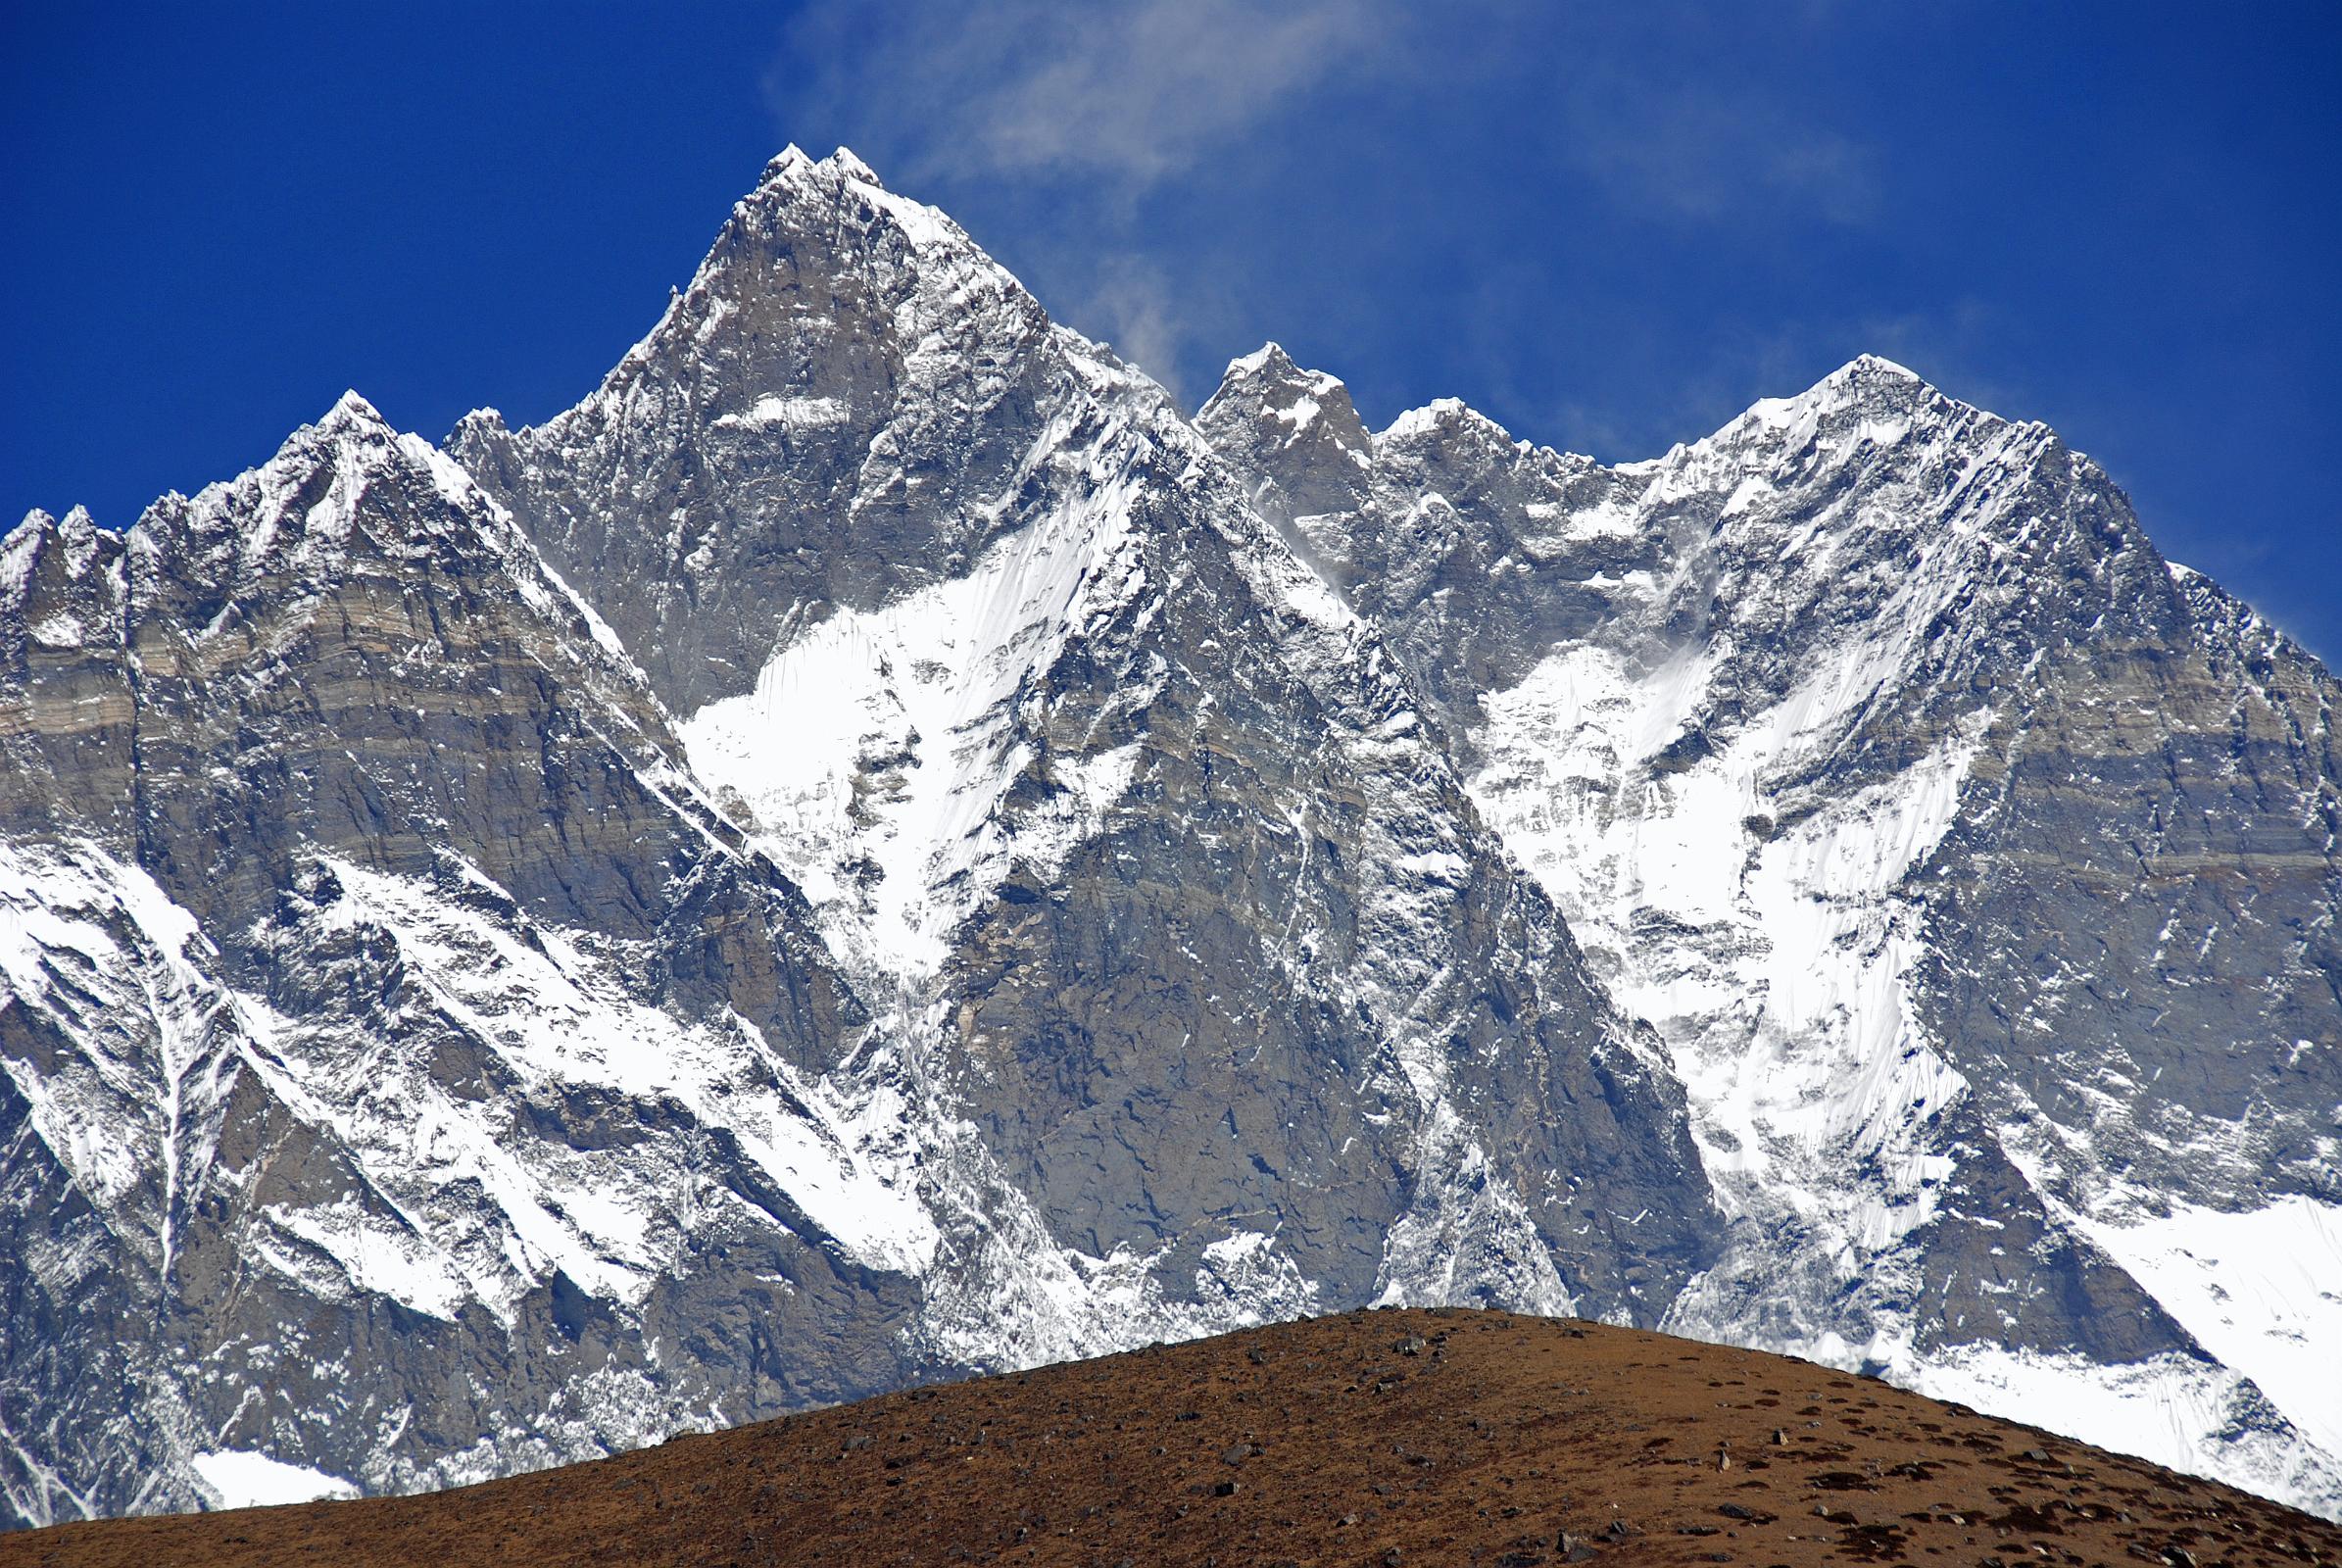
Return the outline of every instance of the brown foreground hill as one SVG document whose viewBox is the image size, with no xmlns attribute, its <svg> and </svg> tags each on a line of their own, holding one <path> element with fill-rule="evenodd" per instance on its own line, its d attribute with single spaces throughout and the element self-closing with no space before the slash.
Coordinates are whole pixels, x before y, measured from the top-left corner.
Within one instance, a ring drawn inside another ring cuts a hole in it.
<svg viewBox="0 0 2342 1568">
<path fill-rule="evenodd" d="M 175 1568 L 185 1565 L 370 1565 L 761 1564 L 1393 1565 L 1926 1563 L 1980 1568 L 2152 1563 L 2180 1568 L 2342 1562 L 2342 1528 L 2240 1492 L 1805 1362 L 1598 1325 L 1439 1309 L 1352 1313 L 900 1395 L 665 1445 L 615 1458 L 435 1494 L 64 1526 L 0 1540 L 0 1563 Z"/>
</svg>

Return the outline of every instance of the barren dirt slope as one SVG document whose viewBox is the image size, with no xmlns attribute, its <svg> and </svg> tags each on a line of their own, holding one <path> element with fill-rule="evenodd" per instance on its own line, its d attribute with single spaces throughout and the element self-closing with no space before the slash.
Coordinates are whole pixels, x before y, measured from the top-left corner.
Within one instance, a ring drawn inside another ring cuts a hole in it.
<svg viewBox="0 0 2342 1568">
<path fill-rule="evenodd" d="M 0 1539 L 0 1564 L 169 1565 L 773 1564 L 1414 1564 L 1939 1562 L 1980 1568 L 2143 1561 L 2184 1568 L 2286 1562 L 2342 1564 L 2342 1529 L 2241 1493 L 1800 1361 L 1590 1324 L 1437 1308 L 1354 1313 L 904 1394 L 661 1446 L 618 1458 L 423 1496 L 84 1524 Z"/>
</svg>

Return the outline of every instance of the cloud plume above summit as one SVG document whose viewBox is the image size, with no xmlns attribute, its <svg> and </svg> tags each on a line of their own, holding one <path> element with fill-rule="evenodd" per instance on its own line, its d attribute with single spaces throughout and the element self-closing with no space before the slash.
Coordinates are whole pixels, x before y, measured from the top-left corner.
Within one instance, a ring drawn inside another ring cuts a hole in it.
<svg viewBox="0 0 2342 1568">
<path fill-rule="evenodd" d="M 1317 0 L 1274 8 L 1236 0 L 1154 0 L 1067 8 L 1027 0 L 966 5 L 910 0 L 880 13 L 843 4 L 815 6 L 792 33 L 792 53 L 818 64 L 814 96 L 818 112 L 881 119 L 897 128 L 906 177 L 1033 174 L 1098 178 L 1134 193 L 1227 149 L 1329 75 L 1380 69 L 1398 30 L 1387 0 Z"/>
</svg>

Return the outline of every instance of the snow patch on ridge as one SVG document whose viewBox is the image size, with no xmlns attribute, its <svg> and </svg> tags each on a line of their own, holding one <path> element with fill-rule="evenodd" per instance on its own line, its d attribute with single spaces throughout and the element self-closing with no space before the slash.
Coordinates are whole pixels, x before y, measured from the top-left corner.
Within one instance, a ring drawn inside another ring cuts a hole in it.
<svg viewBox="0 0 2342 1568">
<path fill-rule="evenodd" d="M 2129 1365 L 2105 1365 L 2077 1355 L 2016 1351 L 1985 1345 L 1967 1345 L 1889 1364 L 1885 1374 L 1892 1382 L 1939 1399 L 1961 1402 L 2186 1473 L 2203 1474 L 2330 1518 L 2342 1517 L 2342 1478 L 2327 1453 L 2301 1442 L 2270 1417 L 2265 1391 L 2234 1369 L 2171 1353 Z"/>
<path fill-rule="evenodd" d="M 2334 1397 L 2342 1349 L 2342 1207 L 2296 1194 L 2255 1211 L 2225 1212 L 2196 1205 L 2172 1204 L 2167 1215 L 2126 1224 L 2081 1216 L 2076 1222 L 2220 1361 L 2252 1379 L 2301 1431 L 2329 1454 L 2342 1455 L 2342 1402 Z"/>
<path fill-rule="evenodd" d="M 864 1154 L 863 1114 L 874 1108 L 797 1072 L 736 1014 L 726 1027 L 689 1026 L 626 994 L 626 956 L 592 936 L 484 915 L 429 886 L 331 859 L 321 866 L 343 890 L 312 916 L 318 929 L 361 928 L 394 937 L 415 984 L 445 1018 L 493 1048 L 523 1093 L 591 1086 L 639 1102 L 671 1104 L 700 1128 L 718 1128 L 855 1260 L 876 1269 L 918 1269 L 930 1259 L 937 1238 L 913 1192 Z M 439 1093 L 419 1082 L 406 1086 L 396 1117 L 335 1130 L 360 1152 L 383 1191 L 410 1195 L 408 1224 L 420 1220 L 437 1258 L 417 1254 L 417 1240 L 383 1222 L 315 1210 L 279 1222 L 339 1259 L 356 1285 L 384 1289 L 417 1310 L 439 1312 L 468 1295 L 508 1317 L 519 1294 L 558 1268 L 587 1291 L 625 1302 L 637 1299 L 671 1259 L 678 1200 L 697 1201 L 669 1179 L 690 1160 L 680 1146 L 653 1162 L 553 1149 L 529 1160 L 503 1139 L 500 1104 Z M 445 1211 L 462 1225 L 456 1234 L 431 1221 L 442 1189 L 486 1195 L 505 1233 L 483 1251 L 468 1203 Z M 343 1054 L 319 1042 L 284 1056 L 289 1078 Z M 466 881 L 503 892 L 465 862 Z M 317 1103 L 328 1103 L 329 1085 L 316 1083 Z M 778 1092 L 744 1092 L 774 1078 Z M 300 1025 L 279 1020 L 277 1031 L 298 1035 Z"/>
<path fill-rule="evenodd" d="M 0 1004 L 37 1011 L 64 1036 L 95 1048 L 59 1056 L 45 1072 L 35 1059 L 12 1056 L 0 1062 L 30 1108 L 30 1126 L 92 1203 L 127 1208 L 151 1236 L 152 1261 L 167 1280 L 174 1259 L 178 1213 L 192 1183 L 211 1157 L 214 1117 L 225 1081 L 222 1054 L 238 1021 L 230 998 L 196 967 L 208 947 L 191 912 L 171 900 L 141 867 L 122 862 L 90 845 L 48 850 L 0 842 Z"/>
<path fill-rule="evenodd" d="M 310 875 L 310 890 L 254 936 L 298 962 L 344 932 L 396 944 L 400 1014 L 414 1032 L 403 1049 L 365 1029 L 293 1020 L 208 975 L 211 944 L 144 872 L 84 849 L 55 854 L 0 843 L 0 972 L 9 1004 L 37 1010 L 81 1047 L 45 1076 L 22 1056 L 4 1063 L 39 1136 L 90 1200 L 140 1216 L 154 1259 L 168 1280 L 178 1215 L 211 1178 L 220 1102 L 244 1072 L 354 1160 L 365 1186 L 321 1202 L 292 1198 L 258 1208 L 251 1254 L 327 1300 L 371 1293 L 447 1321 L 475 1300 L 509 1323 L 520 1297 L 559 1270 L 591 1294 L 633 1302 L 673 1260 L 698 1203 L 731 1200 L 694 1192 L 690 1140 L 715 1128 L 861 1265 L 917 1271 L 938 1245 L 909 1169 L 896 1169 L 888 1146 L 903 1109 L 881 1090 L 805 1078 L 736 1015 L 723 1025 L 689 1025 L 630 998 L 624 980 L 630 956 L 594 937 L 484 912 L 439 887 L 323 857 Z M 435 1044 L 453 1035 L 489 1054 L 515 1094 L 546 1097 L 584 1086 L 671 1109 L 685 1128 L 659 1146 L 600 1151 L 511 1139 L 507 1099 L 455 1092 L 435 1073 Z M 513 909 L 504 891 L 466 861 L 462 879 Z"/>
<path fill-rule="evenodd" d="M 190 1461 L 214 1507 L 223 1509 L 279 1505 L 358 1496 L 359 1489 L 350 1482 L 316 1469 L 290 1464 L 258 1451 L 223 1449 L 194 1455 Z"/>
<path fill-rule="evenodd" d="M 763 427 L 775 425 L 817 427 L 842 424 L 850 418 L 850 412 L 842 401 L 834 397 L 784 397 L 768 394 L 761 397 L 745 413 L 721 416 L 712 422 L 718 427 Z"/>
</svg>

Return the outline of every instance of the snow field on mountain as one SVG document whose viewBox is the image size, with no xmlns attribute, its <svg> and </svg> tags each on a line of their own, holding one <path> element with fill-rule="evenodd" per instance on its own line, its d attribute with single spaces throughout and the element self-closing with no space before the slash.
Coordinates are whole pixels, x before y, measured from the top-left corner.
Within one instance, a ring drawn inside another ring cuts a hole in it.
<svg viewBox="0 0 2342 1568">
<path fill-rule="evenodd" d="M 1829 1151 L 1884 1153 L 1916 1104 L 1946 1102 L 1964 1084 L 1915 1033 L 1906 987 L 1919 955 L 1915 910 L 1894 892 L 1949 827 L 1981 723 L 1948 739 L 1897 780 L 1829 804 L 1784 830 L 1771 826 L 1781 804 L 1767 783 L 1789 770 L 1791 746 L 1813 732 L 1803 695 L 1746 728 L 1724 752 L 1679 772 L 1647 774 L 1647 761 L 1672 739 L 1703 680 L 1695 662 L 1677 662 L 1638 681 L 1609 651 L 1584 646 L 1551 656 L 1517 688 L 1488 698 L 1481 743 L 1489 760 L 1471 782 L 1486 814 L 1570 916 L 1581 941 L 1609 964 L 1614 994 L 1631 1014 L 1652 1020 L 1671 1044 L 1711 1169 L 1771 1187 L 1805 1213 L 1847 1222 L 1852 1245 L 1873 1250 L 1930 1212 L 1925 1200 L 1850 1218 L 1811 1161 Z M 1936 1163 L 1920 1156 L 1906 1171 L 1914 1196 Z"/>
<path fill-rule="evenodd" d="M 1982 710 L 1895 778 L 1824 803 L 1821 809 L 1763 840 L 1746 825 L 1781 808 L 1762 781 L 1794 772 L 1798 754 L 1869 690 L 1831 674 L 1830 698 L 1816 702 L 1810 685 L 1690 769 L 1613 787 L 1670 740 L 1701 678 L 1679 664 L 1636 681 L 1605 650 L 1573 649 L 1549 658 L 1518 688 L 1488 698 L 1482 743 L 1490 761 L 1472 782 L 1485 810 L 1570 914 L 1582 941 L 1610 965 L 1614 996 L 1670 1041 L 1705 1156 L 1727 1199 L 1759 1219 L 1783 1204 L 1845 1281 L 1880 1271 L 1897 1241 L 1928 1222 L 1953 1162 L 1917 1136 L 1927 1112 L 1964 1100 L 1968 1082 L 1929 1046 L 1909 993 L 1922 948 L 1921 905 L 1898 893 L 1948 830 L 1991 714 Z M 2248 1216 L 2178 1207 L 2168 1221 L 2079 1225 L 2224 1365 L 2171 1354 L 2126 1367 L 1976 1344 L 1916 1353 L 1917 1320 L 1891 1313 L 1858 1346 L 1817 1315 L 1801 1335 L 1757 1337 L 1771 1347 L 1843 1366 L 1879 1365 L 1890 1380 L 2171 1465 L 2311 1500 L 2326 1494 L 2342 1390 L 2342 1266 L 2336 1211 L 2302 1198 Z M 1746 1342 L 1729 1307 L 1694 1286 L 1678 1305 L 1678 1331 Z M 2292 1448 L 2251 1416 L 2264 1396 L 2324 1452 Z M 1846 1183 L 1845 1162 L 1869 1158 L 1884 1180 L 1878 1190 Z"/>
<path fill-rule="evenodd" d="M 231 1000 L 200 973 L 194 960 L 208 945 L 191 914 L 170 899 L 143 868 L 124 864 L 94 846 L 35 849 L 0 843 L 0 972 L 16 1004 L 39 1008 L 67 1038 L 92 1037 L 98 1049 L 83 1057 L 64 1056 L 49 1075 L 25 1059 L 0 1062 L 31 1108 L 30 1122 L 94 1203 L 127 1204 L 142 1230 L 151 1228 L 152 1265 L 167 1276 L 173 1260 L 176 1214 L 187 1189 L 211 1158 L 215 1117 L 223 1083 L 220 1046 L 235 1026 Z"/>
<path fill-rule="evenodd" d="M 1034 676 L 1048 669 L 1090 617 L 1145 589 L 1138 543 L 1129 533 L 1130 482 L 1111 477 L 1076 505 L 1004 537 L 968 572 L 868 612 L 840 610 L 777 650 L 749 694 L 708 704 L 679 727 L 697 775 L 744 801 L 768 848 L 826 914 L 849 952 L 904 979 L 930 974 L 948 957 L 952 928 L 1002 874 L 1011 848 L 1047 863 L 1097 824 L 1129 782 L 1137 752 L 1128 746 L 1067 763 L 1058 772 L 1068 796 L 1054 845 L 1047 833 L 1008 840 L 996 814 L 1001 795 L 1032 757 L 1014 735 L 1010 710 Z"/>
<path fill-rule="evenodd" d="M 270 1506 L 359 1495 L 359 1489 L 350 1482 L 312 1468 L 292 1465 L 256 1451 L 225 1449 L 196 1455 L 190 1462 L 211 1495 L 212 1507 L 224 1508 Z"/>
<path fill-rule="evenodd" d="M 2237 1370 L 2171 1353 L 2131 1364 L 2106 1365 L 2081 1356 L 2011 1350 L 1990 1345 L 1974 1344 L 1888 1364 L 1887 1378 L 1896 1384 L 2196 1475 L 2211 1475 L 2246 1490 L 2295 1500 L 2294 1505 L 2319 1511 L 2317 1498 L 2330 1497 L 2334 1475 L 2326 1454 L 2269 1430 L 2262 1392 Z"/>
<path fill-rule="evenodd" d="M 413 881 L 325 860 L 344 893 L 316 915 L 322 930 L 362 926 L 392 935 L 424 996 L 471 1038 L 492 1043 L 524 1091 L 591 1086 L 680 1110 L 699 1128 L 719 1128 L 858 1261 L 875 1268 L 920 1268 L 937 1245 L 932 1224 L 900 1174 L 873 1163 L 864 1151 L 866 1129 L 890 1127 L 894 1108 L 883 1097 L 857 1099 L 799 1074 L 735 1014 L 726 1026 L 691 1026 L 628 998 L 621 977 L 626 956 L 590 937 L 492 919 Z M 421 1227 L 465 1296 L 508 1314 L 515 1298 L 559 1268 L 589 1292 L 622 1301 L 638 1298 L 680 1241 L 676 1203 L 698 1201 L 687 1140 L 669 1147 L 652 1173 L 583 1152 L 543 1151 L 533 1159 L 503 1135 L 508 1113 L 499 1103 L 453 1097 L 412 1082 L 395 1123 L 342 1129 L 350 1145 L 366 1152 L 382 1190 L 413 1195 L 407 1224 L 428 1215 Z M 402 1275 L 379 1271 L 416 1250 L 403 1239 L 372 1238 L 315 1215 L 285 1218 L 343 1258 L 356 1282 L 397 1294 Z M 490 1238 L 464 1234 L 478 1215 L 432 1215 L 429 1193 L 476 1187 L 491 1197 L 502 1223 Z M 444 1282 L 433 1282 L 407 1304 L 445 1313 Z M 279 1049 L 288 1076 L 325 1053 Z M 304 1084 L 321 1105 L 342 1098 L 336 1086 Z M 755 1091 L 765 1078 L 777 1079 L 777 1093 Z M 468 865 L 466 880 L 495 886 Z"/>
<path fill-rule="evenodd" d="M 2141 1284 L 2219 1360 L 2248 1378 L 2312 1440 L 2330 1454 L 2342 1454 L 2342 1207 L 2296 1194 L 2257 1210 L 2225 1212 L 2194 1204 L 2170 1203 L 2168 1215 L 2129 1221 L 2082 1217 L 2080 1227 Z"/>
</svg>

